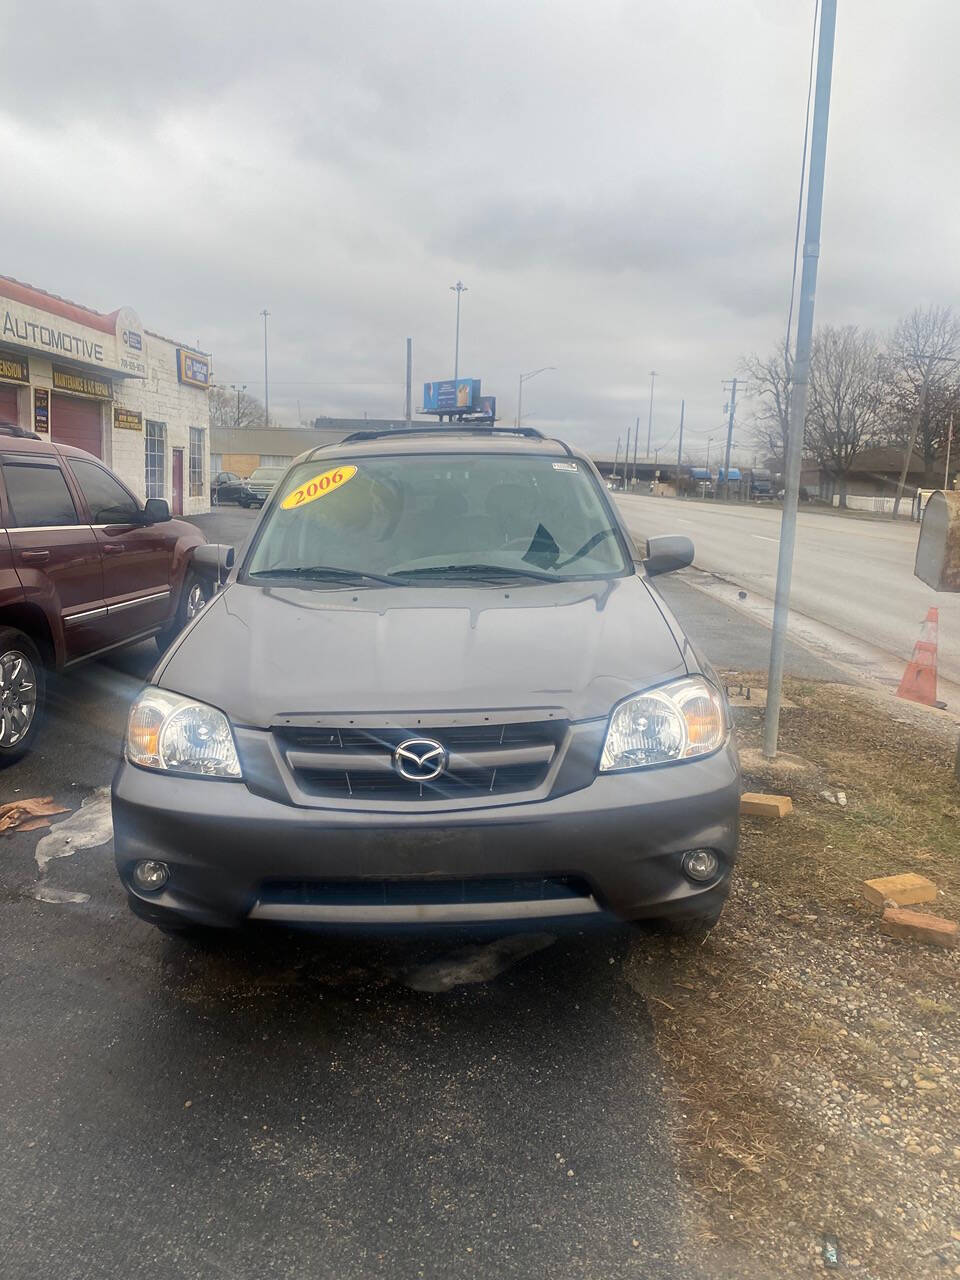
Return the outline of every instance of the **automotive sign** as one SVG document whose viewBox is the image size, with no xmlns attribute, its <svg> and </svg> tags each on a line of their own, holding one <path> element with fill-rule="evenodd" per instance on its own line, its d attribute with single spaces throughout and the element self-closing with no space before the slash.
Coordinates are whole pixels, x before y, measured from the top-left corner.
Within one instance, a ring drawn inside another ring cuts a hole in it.
<svg viewBox="0 0 960 1280">
<path fill-rule="evenodd" d="M 178 347 L 176 354 L 177 362 L 178 380 L 183 384 L 207 388 L 210 384 L 210 362 L 207 357 Z"/>
<path fill-rule="evenodd" d="M 427 412 L 474 412 L 480 399 L 480 379 L 454 379 L 424 383 L 423 410 Z"/>
</svg>

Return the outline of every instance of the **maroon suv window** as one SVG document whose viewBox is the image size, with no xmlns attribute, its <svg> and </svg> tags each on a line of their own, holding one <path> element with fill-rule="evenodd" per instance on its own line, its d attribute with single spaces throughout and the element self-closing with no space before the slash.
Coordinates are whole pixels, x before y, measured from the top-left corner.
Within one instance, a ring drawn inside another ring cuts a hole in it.
<svg viewBox="0 0 960 1280">
<path fill-rule="evenodd" d="M 11 519 L 11 527 L 48 527 L 78 524 L 78 515 L 64 477 L 58 465 L 37 460 L 23 461 L 9 455 L 3 459 L 3 473 Z"/>
</svg>

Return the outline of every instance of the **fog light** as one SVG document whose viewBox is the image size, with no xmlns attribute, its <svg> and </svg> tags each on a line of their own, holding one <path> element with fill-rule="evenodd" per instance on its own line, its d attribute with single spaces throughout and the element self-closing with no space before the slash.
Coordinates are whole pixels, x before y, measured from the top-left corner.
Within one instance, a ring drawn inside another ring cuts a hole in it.
<svg viewBox="0 0 960 1280">
<path fill-rule="evenodd" d="M 682 870 L 687 877 L 696 882 L 705 882 L 714 878 L 719 868 L 719 860 L 716 854 L 710 849 L 696 849 L 684 853 L 681 862 Z"/>
<path fill-rule="evenodd" d="M 135 864 L 133 872 L 133 879 L 137 887 L 145 892 L 161 890 L 167 882 L 170 874 L 168 865 L 160 861 L 144 860 Z"/>
</svg>

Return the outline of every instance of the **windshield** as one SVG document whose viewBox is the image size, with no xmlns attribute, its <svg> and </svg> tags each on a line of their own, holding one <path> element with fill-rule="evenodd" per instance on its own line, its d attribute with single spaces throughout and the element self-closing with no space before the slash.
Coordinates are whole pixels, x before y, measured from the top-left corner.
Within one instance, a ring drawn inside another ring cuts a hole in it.
<svg viewBox="0 0 960 1280">
<path fill-rule="evenodd" d="M 615 576 L 629 570 L 616 522 L 591 473 L 578 461 L 553 457 L 471 454 L 308 461 L 288 475 L 281 500 L 266 519 L 246 568 L 252 579 L 334 570 L 398 580 L 518 577 L 549 580 Z"/>
<path fill-rule="evenodd" d="M 253 471 L 249 479 L 251 483 L 266 483 L 273 484 L 277 483 L 284 473 L 284 468 L 276 467 L 262 467 Z"/>
</svg>

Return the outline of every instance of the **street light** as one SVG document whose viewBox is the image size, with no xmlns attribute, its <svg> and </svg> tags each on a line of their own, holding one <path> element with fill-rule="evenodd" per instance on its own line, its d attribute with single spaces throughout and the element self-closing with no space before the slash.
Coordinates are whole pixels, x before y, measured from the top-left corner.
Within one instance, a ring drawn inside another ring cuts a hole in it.
<svg viewBox="0 0 960 1280">
<path fill-rule="evenodd" d="M 455 359 L 454 381 L 458 380 L 459 366 L 459 350 L 461 296 L 462 292 L 468 291 L 466 286 L 458 279 L 455 285 L 449 287 L 457 293 L 456 322 Z"/>
<path fill-rule="evenodd" d="M 651 383 L 650 388 L 648 423 L 647 447 L 645 458 L 649 460 L 651 444 L 653 404 L 654 396 L 654 385 L 657 371 L 651 369 L 650 374 Z"/>
<path fill-rule="evenodd" d="M 267 320 L 270 313 L 264 308 L 261 313 L 264 325 L 264 426 L 269 428 L 269 407 L 268 384 L 268 363 L 267 340 Z"/>
<path fill-rule="evenodd" d="M 545 366 L 535 370 L 525 373 L 521 373 L 518 386 L 518 405 L 515 423 L 515 427 L 519 428 L 522 422 L 522 392 L 524 382 L 533 378 L 546 371 L 555 371 L 557 367 L 551 366 Z"/>
</svg>

